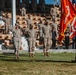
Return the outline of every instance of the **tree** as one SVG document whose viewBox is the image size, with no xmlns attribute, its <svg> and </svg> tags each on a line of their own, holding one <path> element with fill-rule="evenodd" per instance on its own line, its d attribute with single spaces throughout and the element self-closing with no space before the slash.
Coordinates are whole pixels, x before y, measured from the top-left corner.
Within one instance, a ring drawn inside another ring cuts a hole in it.
<svg viewBox="0 0 76 75">
<path fill-rule="evenodd" d="M 27 10 L 29 7 L 29 0 L 25 0 L 26 8 Z"/>
<path fill-rule="evenodd" d="M 45 11 L 45 0 L 39 0 L 39 6 L 42 13 L 46 12 Z"/>
<path fill-rule="evenodd" d="M 4 0 L 0 0 L 0 10 L 4 10 L 5 6 L 5 1 Z"/>
<path fill-rule="evenodd" d="M 37 0 L 31 0 L 31 4 L 33 12 L 36 12 L 37 8 Z"/>
<path fill-rule="evenodd" d="M 59 0 L 55 0 L 53 1 L 57 3 L 55 4 L 58 4 Z"/>
</svg>

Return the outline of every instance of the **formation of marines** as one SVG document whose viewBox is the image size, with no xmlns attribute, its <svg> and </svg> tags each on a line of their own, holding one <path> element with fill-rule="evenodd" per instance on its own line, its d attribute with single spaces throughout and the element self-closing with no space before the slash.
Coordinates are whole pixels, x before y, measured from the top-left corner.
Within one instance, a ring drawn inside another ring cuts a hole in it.
<svg viewBox="0 0 76 75">
<path fill-rule="evenodd" d="M 27 22 L 27 28 L 24 29 L 20 28 L 19 24 L 17 22 L 14 27 L 10 27 L 11 23 L 11 21 L 6 15 L 6 18 L 4 20 L 6 24 L 5 27 L 6 25 L 6 32 L 4 33 L 8 34 L 10 29 L 11 32 L 12 30 L 13 36 L 13 40 L 15 51 L 16 58 L 19 58 L 19 52 L 21 45 L 21 36 L 23 31 L 24 34 L 26 38 L 25 32 L 26 33 L 29 35 L 27 41 L 28 41 L 29 51 L 28 49 L 29 53 L 29 56 L 32 57 L 34 56 L 34 52 L 36 45 L 36 39 L 37 35 L 36 30 L 33 25 L 32 20 L 30 15 L 27 17 L 29 18 L 24 20 Z M 56 16 L 57 16 L 55 11 L 57 10 L 55 9 L 56 10 L 52 9 L 51 8 L 52 12 L 51 11 L 52 15 L 51 13 L 52 17 L 54 23 L 53 23 L 50 25 L 48 21 L 49 20 L 45 20 L 43 24 L 43 22 L 41 19 L 39 23 L 36 23 L 36 24 L 39 28 L 40 29 L 39 32 L 40 33 L 39 36 L 43 38 L 43 48 L 44 46 L 43 53 L 44 51 L 44 56 L 50 56 L 48 54 L 48 50 L 53 46 L 51 45 L 56 46 L 56 42 L 53 41 L 57 39 L 52 39 L 54 37 L 51 37 L 55 35 L 55 38 L 57 37 L 57 25 L 55 21 Z M 22 5 L 21 14 L 22 16 L 26 16 L 26 10 L 24 5 L 26 4 L 24 4 Z M 43 9 L 44 7 L 43 11 L 45 9 L 44 5 L 45 1 L 43 4 Z M 54 34 L 53 35 L 53 31 L 54 29 L 56 33 Z M 36 4 L 36 3 L 34 0 L 35 4 Z M 32 11 L 37 11 L 35 10 L 34 10 Z M 30 1 L 32 2 L 33 0 Z M 9 25 L 8 23 L 9 21 Z M 35 6 L 36 8 L 36 5 Z"/>
<path fill-rule="evenodd" d="M 27 23 L 27 24 L 27 28 L 23 28 L 25 29 L 19 27 L 19 25 L 17 25 L 14 27 L 12 28 L 11 26 L 11 29 L 9 28 L 13 33 L 13 39 L 14 43 L 15 51 L 16 58 L 19 58 L 19 52 L 21 44 L 21 33 L 22 31 L 25 36 L 26 37 L 25 33 L 26 34 L 27 32 L 28 36 L 28 39 L 27 40 L 29 48 L 28 50 L 30 58 L 31 57 L 35 56 L 34 55 L 34 53 L 36 45 L 36 39 L 37 35 L 36 30 L 33 25 L 32 22 L 30 23 Z M 48 55 L 48 51 L 52 46 L 52 42 L 54 42 L 52 39 L 53 34 L 52 33 L 52 27 L 55 27 L 51 25 L 49 25 L 47 20 L 45 20 L 44 24 L 43 22 L 39 23 L 37 23 L 37 26 L 41 29 L 43 30 L 41 32 L 39 29 L 40 35 L 39 35 L 40 37 L 42 33 L 43 36 L 42 36 L 44 40 L 43 41 L 44 45 L 43 43 L 44 50 L 43 48 L 44 56 L 50 56 Z M 29 20 L 30 20 L 29 18 L 28 21 L 27 20 L 26 18 L 26 20 L 27 22 L 30 22 Z M 55 40 L 55 39 L 54 38 L 54 40 Z"/>
</svg>

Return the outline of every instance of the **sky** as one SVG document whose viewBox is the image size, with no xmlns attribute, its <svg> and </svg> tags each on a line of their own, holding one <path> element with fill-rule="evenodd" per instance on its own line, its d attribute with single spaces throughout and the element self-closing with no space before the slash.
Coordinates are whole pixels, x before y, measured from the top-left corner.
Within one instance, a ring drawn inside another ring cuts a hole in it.
<svg viewBox="0 0 76 75">
<path fill-rule="evenodd" d="M 45 0 L 46 4 L 54 4 L 54 0 Z"/>
<path fill-rule="evenodd" d="M 53 1 L 55 0 L 45 0 L 45 3 L 48 4 L 55 4 L 57 3 Z M 58 2 L 59 4 L 59 0 L 57 0 Z M 19 0 L 21 1 L 23 0 Z"/>
<path fill-rule="evenodd" d="M 57 3 L 53 1 L 55 0 L 45 0 L 45 3 L 48 4 L 55 4 Z M 58 2 L 60 1 L 58 0 L 57 0 Z"/>
</svg>

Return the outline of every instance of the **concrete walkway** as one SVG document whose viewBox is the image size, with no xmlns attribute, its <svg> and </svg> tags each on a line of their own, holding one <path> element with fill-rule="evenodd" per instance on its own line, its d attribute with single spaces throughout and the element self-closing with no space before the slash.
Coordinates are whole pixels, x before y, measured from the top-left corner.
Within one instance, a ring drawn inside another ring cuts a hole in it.
<svg viewBox="0 0 76 75">
<path fill-rule="evenodd" d="M 76 50 L 74 49 L 51 49 L 49 50 L 48 51 L 48 52 L 59 53 L 65 52 L 70 53 L 76 53 Z M 9 50 L 0 50 L 0 53 L 14 53 L 14 52 L 13 48 L 12 50 L 7 49 Z M 40 49 L 37 50 L 36 48 L 35 52 L 38 53 L 42 53 L 43 51 L 43 49 L 38 50 Z M 29 51 L 28 50 L 20 50 L 20 53 L 24 53 Z"/>
</svg>

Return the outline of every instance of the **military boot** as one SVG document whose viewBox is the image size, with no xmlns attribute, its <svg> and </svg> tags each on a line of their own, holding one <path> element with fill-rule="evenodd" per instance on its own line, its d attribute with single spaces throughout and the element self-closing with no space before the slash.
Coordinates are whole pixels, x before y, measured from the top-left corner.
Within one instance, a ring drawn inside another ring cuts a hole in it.
<svg viewBox="0 0 76 75">
<path fill-rule="evenodd" d="M 34 57 L 34 54 L 32 52 L 32 57 Z"/>
<path fill-rule="evenodd" d="M 44 52 L 44 56 L 46 56 L 46 52 Z"/>
<path fill-rule="evenodd" d="M 49 55 L 47 51 L 46 54 L 47 58 Z"/>
<path fill-rule="evenodd" d="M 29 57 L 33 56 L 31 55 L 33 54 L 29 53 Z"/>
</svg>

